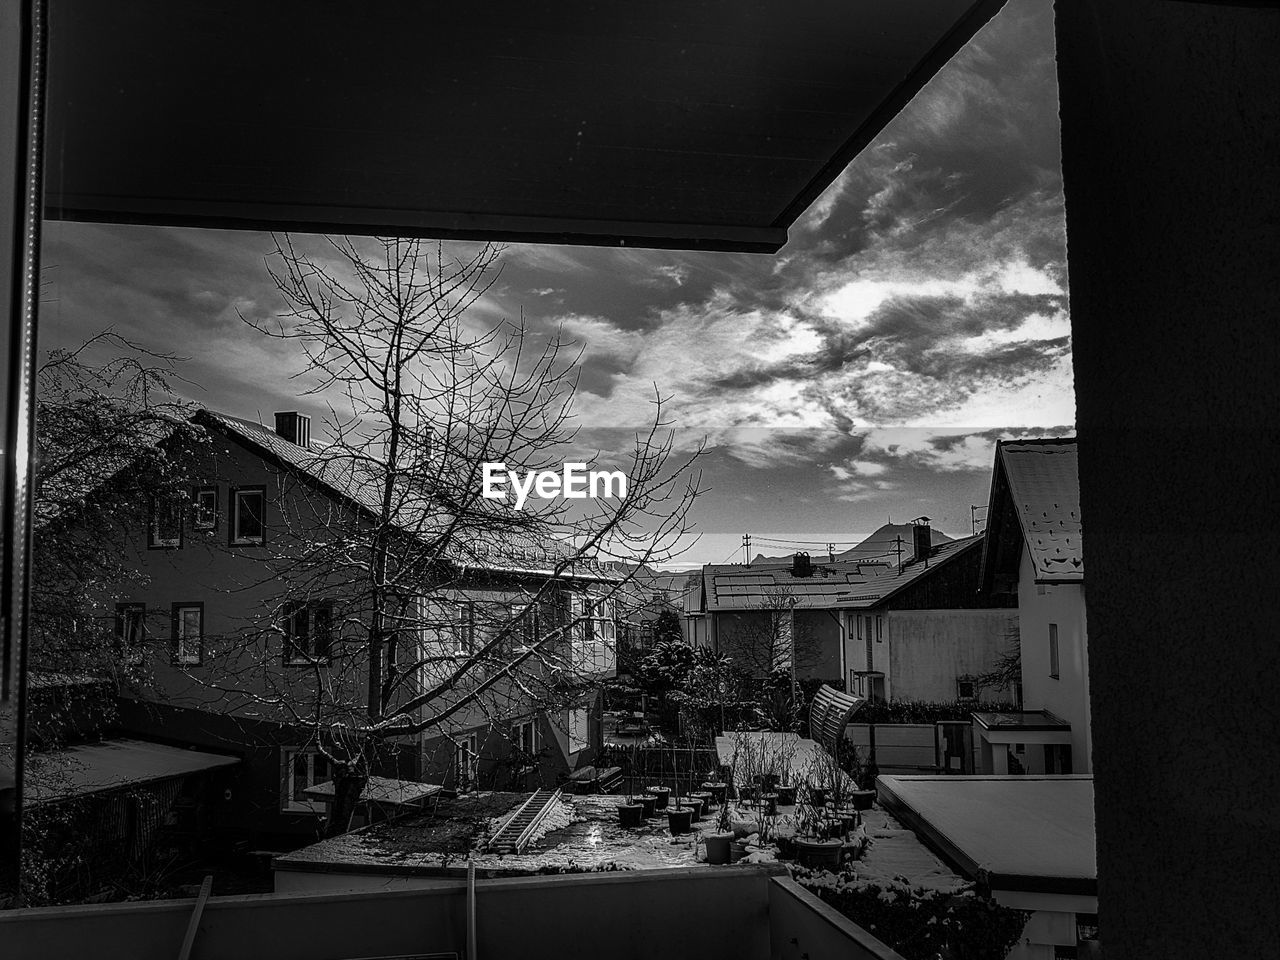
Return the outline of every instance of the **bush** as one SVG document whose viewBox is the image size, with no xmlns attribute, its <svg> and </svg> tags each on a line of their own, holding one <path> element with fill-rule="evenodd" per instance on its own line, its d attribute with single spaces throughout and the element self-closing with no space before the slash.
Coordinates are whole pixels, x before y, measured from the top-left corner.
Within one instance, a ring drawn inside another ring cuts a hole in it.
<svg viewBox="0 0 1280 960">
<path fill-rule="evenodd" d="M 957 893 L 945 893 L 902 884 L 883 886 L 856 880 L 856 864 L 841 874 L 792 868 L 796 881 L 909 960 L 1003 960 L 1021 935 L 1029 913 L 999 905 L 994 900 L 977 895 L 971 888 Z"/>
<path fill-rule="evenodd" d="M 852 723 L 879 724 L 924 724 L 945 721 L 970 721 L 972 712 L 1002 712 L 1017 711 L 1016 707 L 1009 703 L 979 702 L 964 700 L 934 702 L 930 701 L 891 700 L 867 702 L 854 716 Z"/>
</svg>

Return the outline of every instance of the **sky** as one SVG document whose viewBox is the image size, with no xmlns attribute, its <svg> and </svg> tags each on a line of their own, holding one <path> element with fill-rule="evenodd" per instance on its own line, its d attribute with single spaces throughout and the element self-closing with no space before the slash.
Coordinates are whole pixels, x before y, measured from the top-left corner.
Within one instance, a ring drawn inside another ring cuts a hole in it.
<svg viewBox="0 0 1280 960">
<path fill-rule="evenodd" d="M 742 534 L 753 534 L 754 552 L 785 554 L 791 545 L 851 545 L 890 519 L 898 523 L 924 514 L 953 537 L 970 533 L 971 505 L 986 504 L 996 438 L 1072 435 L 1075 413 L 1067 303 L 1066 254 L 1050 0 L 1011 0 L 792 226 L 788 244 L 775 256 L 518 244 L 507 246 L 499 279 L 476 309 L 478 322 L 519 317 L 538 336 L 561 330 L 583 349 L 575 408 L 581 444 L 601 451 L 597 467 L 619 467 L 612 454 L 651 419 L 654 388 L 666 396 L 680 451 L 707 441 L 701 467 L 705 491 L 692 513 L 701 537 L 674 566 L 740 559 Z M 183 354 L 184 392 L 197 404 L 268 423 L 273 411 L 314 408 L 288 374 L 302 365 L 295 345 L 265 340 L 240 318 L 270 319 L 283 309 L 263 262 L 273 243 L 268 235 L 246 232 L 53 222 L 44 225 L 45 302 L 41 319 L 41 348 L 74 344 L 107 327 L 146 346 Z"/>
</svg>

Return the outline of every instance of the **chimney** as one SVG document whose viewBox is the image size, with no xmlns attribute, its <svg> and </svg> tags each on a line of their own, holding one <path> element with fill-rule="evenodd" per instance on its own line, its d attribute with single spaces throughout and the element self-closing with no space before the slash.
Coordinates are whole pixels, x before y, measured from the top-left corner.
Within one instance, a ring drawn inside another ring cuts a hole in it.
<svg viewBox="0 0 1280 960">
<path fill-rule="evenodd" d="M 912 521 L 913 527 L 913 549 L 912 562 L 927 562 L 932 544 L 930 518 L 923 516 Z"/>
<path fill-rule="evenodd" d="M 806 578 L 813 576 L 813 567 L 811 562 L 810 555 L 806 552 L 798 552 L 793 556 L 792 576 L 798 578 Z"/>
<path fill-rule="evenodd" d="M 275 431 L 278 435 L 292 443 L 304 448 L 310 448 L 310 417 L 296 412 L 276 412 L 275 417 Z"/>
</svg>

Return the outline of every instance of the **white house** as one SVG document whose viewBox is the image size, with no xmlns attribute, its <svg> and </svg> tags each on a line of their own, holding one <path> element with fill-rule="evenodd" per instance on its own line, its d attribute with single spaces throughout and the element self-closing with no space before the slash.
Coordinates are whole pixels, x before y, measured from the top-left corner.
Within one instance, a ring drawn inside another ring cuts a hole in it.
<svg viewBox="0 0 1280 960">
<path fill-rule="evenodd" d="M 1013 714 L 974 714 L 975 740 L 980 746 L 981 768 L 990 773 L 1086 773 L 1091 771 L 1091 739 L 1082 532 L 1076 444 L 1074 437 L 1000 442 L 996 449 L 982 568 L 983 588 L 994 595 L 1016 595 L 1019 615 L 1023 713 Z"/>
</svg>

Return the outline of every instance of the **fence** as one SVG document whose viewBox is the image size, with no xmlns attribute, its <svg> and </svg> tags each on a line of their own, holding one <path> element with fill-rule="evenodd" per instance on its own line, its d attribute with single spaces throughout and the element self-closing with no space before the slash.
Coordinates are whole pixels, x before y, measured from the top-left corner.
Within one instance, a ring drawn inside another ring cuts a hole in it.
<svg viewBox="0 0 1280 960">
<path fill-rule="evenodd" d="M 927 724 L 849 724 L 845 732 L 846 743 L 857 748 L 864 761 L 874 758 L 879 773 L 896 774 L 931 773 L 973 774 L 976 768 L 971 724 L 963 721 L 943 721 Z"/>
<path fill-rule="evenodd" d="M 619 748 L 610 754 L 608 762 L 622 767 L 624 780 L 633 777 L 638 790 L 648 785 L 666 785 L 686 791 L 709 779 L 716 779 L 719 771 L 719 758 L 714 748 L 677 749 L 641 746 L 634 748 Z"/>
</svg>

